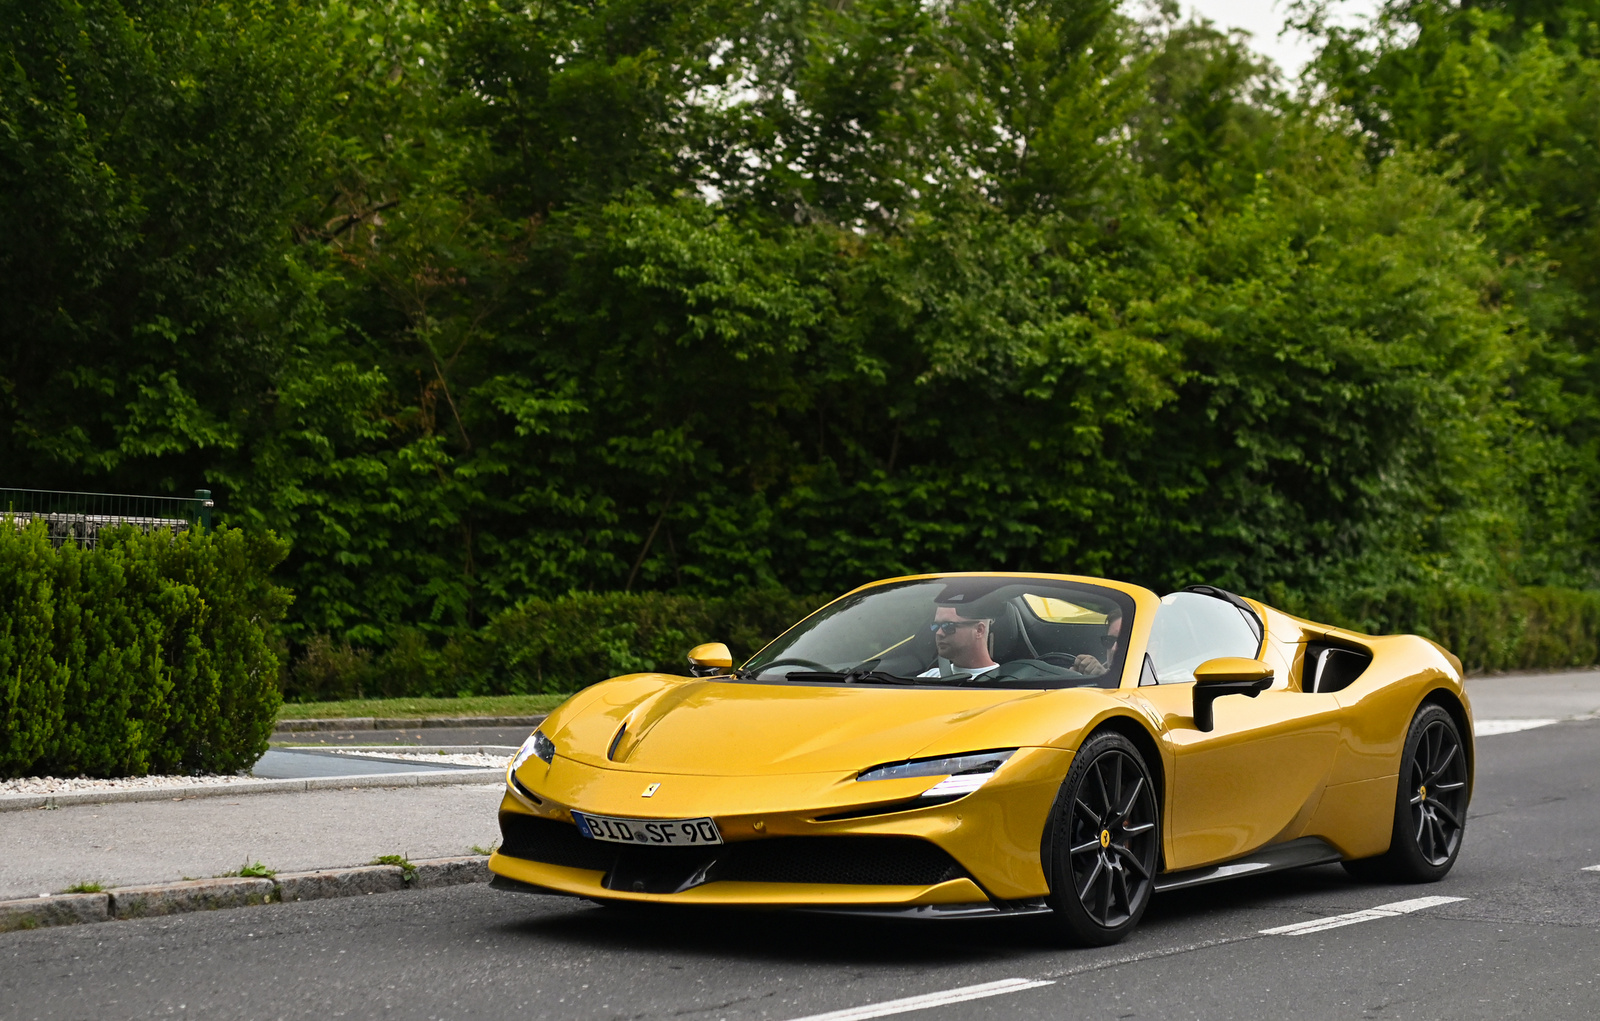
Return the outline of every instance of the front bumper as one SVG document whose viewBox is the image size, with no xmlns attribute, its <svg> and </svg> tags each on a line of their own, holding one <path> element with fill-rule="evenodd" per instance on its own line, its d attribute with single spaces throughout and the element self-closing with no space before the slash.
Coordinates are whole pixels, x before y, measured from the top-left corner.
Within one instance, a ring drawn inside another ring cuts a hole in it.
<svg viewBox="0 0 1600 1021">
<path fill-rule="evenodd" d="M 963 905 L 1008 905 L 1045 896 L 1048 887 L 1039 859 L 1042 830 L 1071 758 L 1069 750 L 1027 747 L 1016 753 L 984 787 L 955 801 L 923 807 L 915 803 L 927 780 L 856 782 L 854 773 L 743 777 L 653 776 L 632 771 L 603 769 L 559 757 L 550 766 L 533 759 L 512 780 L 501 807 L 503 842 L 490 861 L 490 871 L 517 884 L 591 899 L 685 904 L 907 910 Z M 572 809 L 630 818 L 714 818 L 726 844 L 706 849 L 633 847 L 581 838 L 570 817 Z M 640 790 L 657 781 L 661 789 L 644 802 Z"/>
</svg>

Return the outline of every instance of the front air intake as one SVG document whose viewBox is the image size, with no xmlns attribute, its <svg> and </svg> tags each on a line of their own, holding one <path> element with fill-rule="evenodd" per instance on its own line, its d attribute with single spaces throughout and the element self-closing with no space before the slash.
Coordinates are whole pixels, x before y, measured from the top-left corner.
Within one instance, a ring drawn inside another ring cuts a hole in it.
<svg viewBox="0 0 1600 1021">
<path fill-rule="evenodd" d="M 609 871 L 614 864 L 619 847 L 583 837 L 572 824 L 502 810 L 498 815 L 503 838 L 498 853 L 512 857 L 559 866 L 597 871 Z"/>
<path fill-rule="evenodd" d="M 650 893 L 669 893 L 712 882 L 736 882 L 911 886 L 929 886 L 968 875 L 953 858 L 935 844 L 917 838 L 888 836 L 772 837 L 703 848 L 662 848 L 608 843 L 584 838 L 571 824 L 503 811 L 499 816 L 503 837 L 500 854 L 542 863 L 605 872 L 605 888 Z"/>
<path fill-rule="evenodd" d="M 715 880 L 747 882 L 929 886 L 967 875 L 958 863 L 938 845 L 912 837 L 838 836 L 834 837 L 777 837 L 726 845 L 730 853 L 712 869 Z"/>
</svg>

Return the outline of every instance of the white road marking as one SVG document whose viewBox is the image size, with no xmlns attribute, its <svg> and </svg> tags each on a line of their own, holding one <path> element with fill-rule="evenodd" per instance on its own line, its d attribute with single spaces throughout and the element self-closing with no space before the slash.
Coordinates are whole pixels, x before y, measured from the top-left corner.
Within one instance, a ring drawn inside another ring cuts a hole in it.
<svg viewBox="0 0 1600 1021">
<path fill-rule="evenodd" d="M 1593 866 L 1585 867 L 1581 870 L 1585 871 L 1600 872 L 1600 865 L 1595 865 Z"/>
<path fill-rule="evenodd" d="M 1263 930 L 1259 934 L 1238 936 L 1128 955 L 1083 966 L 1048 972 L 1050 979 L 1013 978 L 797 1018 L 793 1021 L 861 1021 L 1053 985 L 1057 980 L 1134 963 L 1258 938 L 1262 935 L 1301 935 L 1377 919 L 1398 917 L 1404 914 L 1465 900 L 1460 897 L 1430 896 L 1391 903 L 1352 913 Z M 1600 871 L 1599 864 L 1586 870 Z"/>
<path fill-rule="evenodd" d="M 1020 991 L 1055 984 L 1051 981 L 1011 978 L 983 984 L 957 988 L 800 1018 L 795 1021 L 860 1021 Z"/>
<path fill-rule="evenodd" d="M 1403 914 L 1461 901 L 1466 898 L 1443 896 L 1430 896 L 1392 903 L 1356 912 L 1277 927 L 1259 931 L 1265 935 L 1303 935 L 1373 920 L 1396 917 Z"/>
<path fill-rule="evenodd" d="M 1510 733 L 1542 727 L 1562 722 L 1558 719 L 1537 718 L 1539 719 L 1493 719 L 1476 721 L 1474 727 L 1474 735 L 1480 737 Z"/>
</svg>

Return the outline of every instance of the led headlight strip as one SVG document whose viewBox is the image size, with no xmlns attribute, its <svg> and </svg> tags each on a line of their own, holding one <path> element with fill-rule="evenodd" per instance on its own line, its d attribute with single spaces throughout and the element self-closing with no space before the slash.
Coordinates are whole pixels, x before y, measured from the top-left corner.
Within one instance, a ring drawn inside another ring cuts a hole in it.
<svg viewBox="0 0 1600 1021">
<path fill-rule="evenodd" d="M 1017 749 L 1003 749 L 883 765 L 865 771 L 858 775 L 858 781 L 870 781 L 924 777 L 942 777 L 940 781 L 924 791 L 921 797 L 946 800 L 965 795 L 983 786 Z"/>
</svg>

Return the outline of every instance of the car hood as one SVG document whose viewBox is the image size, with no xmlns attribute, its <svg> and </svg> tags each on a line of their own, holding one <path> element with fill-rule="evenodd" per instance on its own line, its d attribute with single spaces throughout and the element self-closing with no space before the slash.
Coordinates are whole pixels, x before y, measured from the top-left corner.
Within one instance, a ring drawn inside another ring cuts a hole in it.
<svg viewBox="0 0 1600 1021">
<path fill-rule="evenodd" d="M 1068 689 L 1059 691 L 791 685 L 636 674 L 594 686 L 554 714 L 543 728 L 561 755 L 594 766 L 640 772 L 731 776 L 842 771 L 918 757 L 992 748 L 1062 743 L 1076 736 L 1075 720 L 1088 721 L 1113 693 L 1102 689 Z"/>
</svg>

